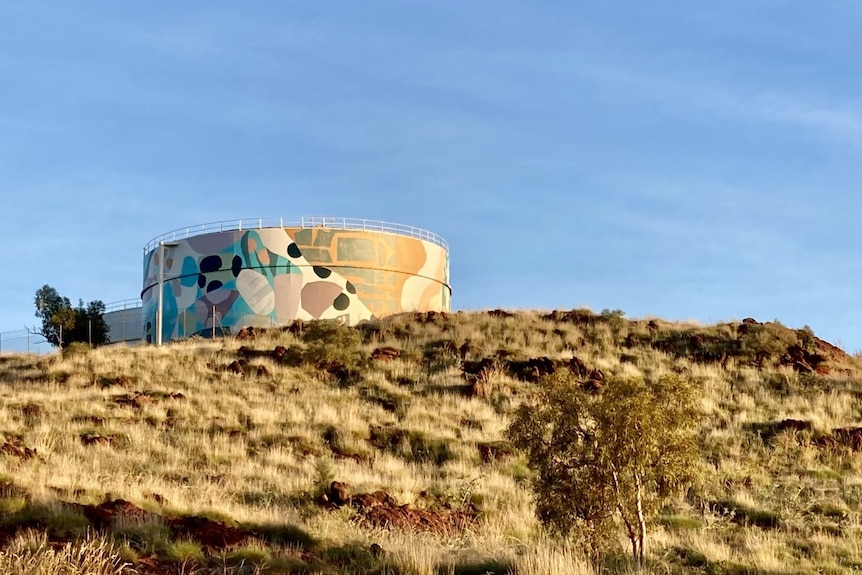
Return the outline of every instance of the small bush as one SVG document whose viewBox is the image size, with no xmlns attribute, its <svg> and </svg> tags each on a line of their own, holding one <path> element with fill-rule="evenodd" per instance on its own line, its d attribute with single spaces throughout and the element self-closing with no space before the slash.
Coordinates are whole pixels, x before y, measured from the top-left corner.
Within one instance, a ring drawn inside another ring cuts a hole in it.
<svg viewBox="0 0 862 575">
<path fill-rule="evenodd" d="M 347 544 L 335 547 L 329 547 L 322 552 L 321 558 L 328 563 L 334 564 L 342 568 L 346 573 L 376 573 L 381 568 L 382 564 L 379 558 L 372 554 L 368 547 L 360 543 L 347 543 Z"/>
<path fill-rule="evenodd" d="M 439 466 L 457 458 L 452 446 L 452 440 L 440 438 L 430 438 L 420 431 L 411 431 L 393 427 L 380 427 L 376 426 L 371 428 L 369 442 L 376 448 L 415 463 L 430 463 Z"/>
<path fill-rule="evenodd" d="M 44 522 L 45 526 L 52 535 L 62 538 L 76 537 L 84 535 L 90 526 L 90 521 L 80 511 L 64 506 L 46 515 Z"/>
<path fill-rule="evenodd" d="M 245 524 L 244 527 L 259 537 L 273 544 L 283 546 L 290 546 L 302 549 L 312 549 L 317 545 L 317 541 L 307 532 L 301 528 L 290 524 Z"/>
<path fill-rule="evenodd" d="M 168 561 L 179 563 L 188 563 L 192 562 L 197 563 L 203 562 L 204 558 L 203 548 L 199 542 L 187 540 L 178 540 L 166 544 L 162 550 L 162 554 Z"/>
<path fill-rule="evenodd" d="M 781 519 L 779 514 L 768 510 L 754 508 L 732 501 L 725 500 L 716 502 L 713 506 L 716 511 L 729 515 L 732 521 L 740 525 L 758 527 L 764 529 L 776 529 L 780 527 Z"/>
<path fill-rule="evenodd" d="M 172 536 L 172 531 L 160 521 L 141 521 L 120 518 L 114 526 L 113 533 L 117 538 L 122 538 L 130 548 L 136 552 L 147 554 L 155 553 L 159 549 L 165 548 Z"/>
<path fill-rule="evenodd" d="M 92 428 L 79 432 L 79 438 L 82 444 L 86 446 L 108 446 L 119 449 L 127 448 L 132 443 L 129 434 L 102 428 Z"/>
<path fill-rule="evenodd" d="M 315 488 L 315 496 L 316 496 L 326 491 L 335 477 L 335 467 L 331 458 L 318 458 L 315 462 L 315 480 L 314 484 Z"/>
<path fill-rule="evenodd" d="M 335 453 L 346 453 L 348 450 L 347 439 L 347 435 L 345 431 L 339 427 L 334 425 L 328 425 L 321 434 L 322 441 Z"/>
<path fill-rule="evenodd" d="M 422 432 L 415 432 L 410 435 L 409 441 L 410 445 L 411 455 L 409 459 L 417 463 L 429 463 L 440 466 L 457 458 L 452 448 L 452 441 L 447 439 L 435 438 L 426 437 Z"/>
<path fill-rule="evenodd" d="M 280 359 L 283 364 L 294 366 L 308 366 L 335 377 L 340 383 L 350 385 L 359 381 L 368 364 L 368 355 L 362 347 L 362 339 L 360 333 L 355 329 L 335 321 L 320 320 L 304 323 L 301 335 L 303 345 L 289 347 Z"/>
<path fill-rule="evenodd" d="M 257 566 L 267 564 L 271 559 L 271 554 L 267 549 L 257 546 L 245 546 L 228 551 L 222 554 L 221 559 L 226 566 L 233 567 Z"/>
<path fill-rule="evenodd" d="M 393 413 L 401 420 L 405 416 L 410 404 L 410 400 L 409 396 L 394 393 L 378 386 L 370 386 L 361 389 L 361 397 L 367 401 L 377 405 L 386 411 Z"/>
<path fill-rule="evenodd" d="M 86 356 L 93 348 L 86 342 L 76 342 L 71 343 L 61 351 L 64 358 L 70 358 L 82 356 Z"/>
</svg>

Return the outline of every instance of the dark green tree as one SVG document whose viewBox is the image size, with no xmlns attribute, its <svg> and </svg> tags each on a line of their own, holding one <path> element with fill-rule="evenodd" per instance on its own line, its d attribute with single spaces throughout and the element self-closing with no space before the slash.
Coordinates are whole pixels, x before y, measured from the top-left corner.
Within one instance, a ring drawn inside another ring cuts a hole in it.
<svg viewBox="0 0 862 575">
<path fill-rule="evenodd" d="M 68 298 L 61 297 L 56 289 L 47 284 L 35 292 L 35 301 L 36 315 L 41 321 L 41 333 L 53 346 L 59 346 L 61 330 L 68 333 L 74 327 L 75 319 L 71 304 Z"/>
<path fill-rule="evenodd" d="M 103 316 L 105 312 L 105 304 L 99 300 L 95 300 L 85 304 L 83 300 L 79 300 L 79 305 L 74 311 L 75 321 L 69 341 L 91 342 L 93 346 L 98 346 L 109 342 L 109 327 L 104 320 Z"/>
<path fill-rule="evenodd" d="M 47 284 L 35 292 L 35 314 L 41 321 L 41 328 L 40 332 L 52 345 L 65 348 L 72 342 L 91 342 L 95 347 L 109 342 L 109 328 L 104 320 L 105 306 L 103 302 L 95 300 L 86 304 L 81 299 L 77 308 L 73 308 L 69 298 L 61 296 L 55 288 Z"/>
</svg>

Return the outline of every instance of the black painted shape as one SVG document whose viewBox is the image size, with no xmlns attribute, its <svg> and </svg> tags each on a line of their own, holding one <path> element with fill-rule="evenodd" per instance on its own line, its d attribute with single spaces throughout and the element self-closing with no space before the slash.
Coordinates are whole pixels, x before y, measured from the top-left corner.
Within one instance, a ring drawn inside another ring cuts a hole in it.
<svg viewBox="0 0 862 575">
<path fill-rule="evenodd" d="M 205 273 L 214 272 L 220 270 L 222 265 L 222 261 L 220 256 L 216 255 L 211 255 L 205 257 L 199 264 L 201 273 Z"/>
<path fill-rule="evenodd" d="M 338 311 L 342 311 L 346 310 L 349 306 L 350 302 L 350 298 L 345 294 L 343 293 L 336 297 L 333 303 L 333 307 Z"/>
<path fill-rule="evenodd" d="M 296 243 L 292 243 L 288 246 L 287 251 L 288 255 L 293 258 L 298 258 L 302 256 L 301 252 L 299 248 Z"/>
<path fill-rule="evenodd" d="M 206 285 L 207 282 L 206 277 L 204 274 L 199 274 L 198 280 L 198 284 L 199 288 L 203 289 Z"/>
<path fill-rule="evenodd" d="M 332 273 L 330 269 L 324 267 L 314 266 L 313 265 L 313 269 L 316 275 L 322 279 L 328 278 Z"/>
<path fill-rule="evenodd" d="M 354 285 L 349 281 L 347 281 L 346 284 L 346 291 L 351 294 L 356 294 L 356 290 Z"/>
<path fill-rule="evenodd" d="M 207 289 L 207 293 L 211 292 L 222 287 L 222 282 L 217 280 L 214 280 L 208 284 Z"/>
<path fill-rule="evenodd" d="M 239 274 L 242 269 L 242 259 L 239 255 L 235 255 L 232 261 L 231 269 L 234 277 L 238 277 Z"/>
</svg>

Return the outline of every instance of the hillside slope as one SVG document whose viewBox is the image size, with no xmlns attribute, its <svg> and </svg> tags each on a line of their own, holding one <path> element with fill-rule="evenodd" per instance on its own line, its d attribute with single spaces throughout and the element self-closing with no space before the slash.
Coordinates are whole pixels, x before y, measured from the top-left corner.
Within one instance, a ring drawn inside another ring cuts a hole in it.
<svg viewBox="0 0 862 575">
<path fill-rule="evenodd" d="M 402 315 L 352 329 L 320 322 L 265 332 L 245 331 L 233 339 L 180 341 L 161 348 L 106 348 L 68 353 L 63 357 L 9 356 L 0 357 L 0 545 L 0 572 L 34 572 L 31 565 L 93 562 L 92 572 L 379 573 L 519 573 L 523 575 L 591 572 L 575 544 L 548 540 L 533 515 L 526 462 L 504 441 L 508 415 L 542 375 L 571 368 L 586 385 L 599 392 L 608 375 L 658 376 L 671 371 L 689 377 L 702 389 L 700 443 L 708 471 L 705 481 L 666 508 L 650 539 L 650 570 L 659 573 L 846 573 L 862 566 L 862 387 L 859 360 L 803 330 L 751 320 L 704 326 L 650 320 L 630 321 L 618 312 L 492 312 Z M 629 572 L 624 555 L 607 559 L 609 572 Z"/>
</svg>

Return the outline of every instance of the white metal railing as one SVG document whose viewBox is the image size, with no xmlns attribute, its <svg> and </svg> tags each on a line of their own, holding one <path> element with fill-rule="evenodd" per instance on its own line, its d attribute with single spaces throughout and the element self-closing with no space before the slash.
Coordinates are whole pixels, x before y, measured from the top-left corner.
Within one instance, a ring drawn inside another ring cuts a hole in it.
<svg viewBox="0 0 862 575">
<path fill-rule="evenodd" d="M 133 298 L 112 302 L 105 305 L 105 313 L 140 308 L 142 307 L 142 300 L 139 298 Z"/>
<path fill-rule="evenodd" d="M 248 218 L 200 224 L 174 230 L 155 237 L 144 246 L 144 253 L 147 254 L 156 248 L 160 243 L 181 240 L 200 235 L 229 231 L 237 231 L 278 227 L 297 228 L 327 228 L 337 230 L 350 230 L 382 232 L 405 236 L 427 241 L 448 250 L 448 245 L 440 236 L 423 229 L 395 223 L 364 219 L 323 216 L 311 216 L 292 220 L 281 218 Z"/>
</svg>

